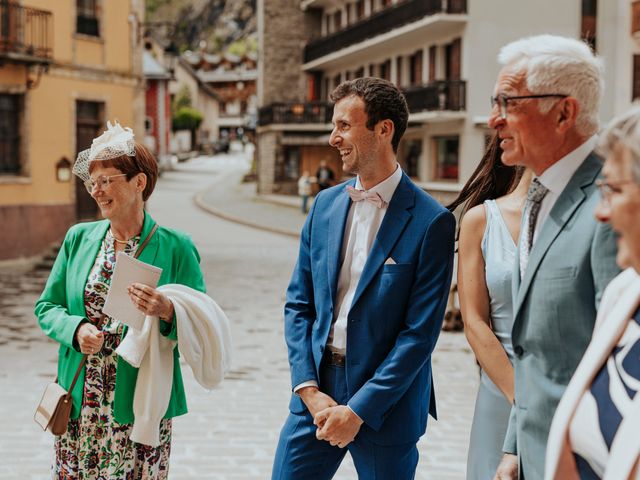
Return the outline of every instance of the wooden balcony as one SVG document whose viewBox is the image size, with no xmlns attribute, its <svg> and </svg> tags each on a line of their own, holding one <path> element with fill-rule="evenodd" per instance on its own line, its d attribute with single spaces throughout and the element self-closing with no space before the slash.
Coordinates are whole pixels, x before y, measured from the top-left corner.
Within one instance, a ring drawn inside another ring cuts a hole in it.
<svg viewBox="0 0 640 480">
<path fill-rule="evenodd" d="M 453 14 L 465 14 L 467 9 L 466 0 L 406 0 L 390 7 L 385 8 L 344 29 L 322 38 L 309 42 L 304 49 L 304 62 L 307 63 L 345 48 L 417 21 L 427 16 L 444 13 Z"/>
<path fill-rule="evenodd" d="M 441 80 L 432 82 L 423 85 L 404 89 L 404 93 L 411 113 L 415 113 L 425 111 L 464 111 L 466 108 L 466 82 L 461 80 Z"/>
<path fill-rule="evenodd" d="M 325 102 L 318 102 L 294 103 L 291 102 L 287 103 L 276 103 L 260 108 L 258 114 L 258 126 L 277 124 L 326 124 L 331 123 L 333 112 L 333 104 Z"/>
<path fill-rule="evenodd" d="M 0 0 L 0 61 L 10 61 L 31 64 L 35 63 L 42 64 L 51 64 L 53 53 L 53 24 L 51 12 L 24 6 L 17 3 Z"/>
</svg>

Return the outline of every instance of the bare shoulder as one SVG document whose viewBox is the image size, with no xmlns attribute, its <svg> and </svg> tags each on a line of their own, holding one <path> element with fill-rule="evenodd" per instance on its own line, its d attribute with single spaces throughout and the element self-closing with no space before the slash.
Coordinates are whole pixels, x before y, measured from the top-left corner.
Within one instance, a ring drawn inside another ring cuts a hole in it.
<svg viewBox="0 0 640 480">
<path fill-rule="evenodd" d="M 460 236 L 462 240 L 463 235 L 467 238 L 481 238 L 484 233 L 486 225 L 486 212 L 483 204 L 481 204 L 473 207 L 468 211 L 465 214 L 462 219 L 460 227 Z"/>
</svg>

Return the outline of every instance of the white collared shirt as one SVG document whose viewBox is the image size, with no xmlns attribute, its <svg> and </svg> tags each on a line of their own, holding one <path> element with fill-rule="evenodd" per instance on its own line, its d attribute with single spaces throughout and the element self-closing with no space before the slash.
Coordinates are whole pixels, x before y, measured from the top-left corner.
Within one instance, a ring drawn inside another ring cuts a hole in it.
<svg viewBox="0 0 640 480">
<path fill-rule="evenodd" d="M 532 245 L 534 244 L 543 225 L 560 195 L 566 187 L 576 171 L 582 164 L 587 157 L 595 148 L 598 140 L 597 135 L 593 135 L 587 141 L 545 170 L 538 178 L 539 182 L 549 190 L 542 201 L 536 222 L 533 238 Z"/>
<path fill-rule="evenodd" d="M 340 269 L 337 288 L 336 307 L 334 311 L 334 318 L 326 347 L 335 352 L 346 354 L 347 336 L 347 320 L 357 286 L 372 246 L 396 189 L 402 178 L 402 169 L 397 165 L 396 169 L 392 175 L 367 191 L 378 192 L 386 204 L 381 209 L 368 201 L 352 202 L 348 213 L 343 236 Z M 319 386 L 315 380 L 309 380 L 294 386 L 294 393 L 307 386 Z M 362 186 L 359 176 L 356 180 L 355 188 L 362 190 Z"/>
<path fill-rule="evenodd" d="M 347 338 L 347 322 L 353 299 L 363 270 L 373 244 L 388 208 L 389 203 L 402 177 L 402 169 L 397 165 L 395 172 L 385 180 L 368 190 L 379 194 L 386 203 L 381 209 L 368 201 L 352 202 L 346 221 L 342 245 L 341 264 L 337 286 L 336 307 L 334 311 L 334 319 L 326 347 L 335 352 L 346 354 Z M 359 176 L 356 180 L 355 188 L 359 190 L 363 189 Z"/>
</svg>

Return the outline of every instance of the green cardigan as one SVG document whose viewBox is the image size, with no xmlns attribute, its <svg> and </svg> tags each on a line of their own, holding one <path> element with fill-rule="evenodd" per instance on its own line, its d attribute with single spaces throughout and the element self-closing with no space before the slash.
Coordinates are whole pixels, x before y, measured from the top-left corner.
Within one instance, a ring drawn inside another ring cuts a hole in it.
<svg viewBox="0 0 640 480">
<path fill-rule="evenodd" d="M 90 271 L 94 263 L 104 237 L 110 225 L 108 220 L 77 224 L 68 231 L 57 257 L 43 292 L 35 307 L 35 313 L 45 334 L 60 343 L 58 366 L 58 379 L 61 386 L 68 390 L 83 355 L 74 346 L 75 332 L 79 325 L 87 319 L 84 304 L 84 289 Z M 141 254 L 138 260 L 164 269 L 158 285 L 174 283 L 184 285 L 205 292 L 205 286 L 199 263 L 200 257 L 190 237 L 183 233 L 160 226 Z M 116 373 L 115 397 L 113 406 L 115 421 L 124 424 L 132 423 L 134 418 L 132 406 L 138 370 L 118 357 Z M 187 407 L 179 360 L 178 348 L 174 348 L 173 382 L 170 402 L 164 418 L 170 418 L 187 413 Z M 84 385 L 84 369 L 72 392 L 73 404 L 71 418 L 79 417 Z M 169 323 L 161 321 L 161 334 L 177 340 L 176 322 Z M 140 241 L 144 240 L 156 223 L 146 211 Z"/>
</svg>

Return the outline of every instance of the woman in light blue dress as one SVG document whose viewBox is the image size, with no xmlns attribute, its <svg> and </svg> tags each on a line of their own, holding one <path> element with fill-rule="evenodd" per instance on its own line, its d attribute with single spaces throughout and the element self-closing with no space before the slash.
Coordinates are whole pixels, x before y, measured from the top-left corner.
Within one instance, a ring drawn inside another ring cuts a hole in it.
<svg viewBox="0 0 640 480">
<path fill-rule="evenodd" d="M 532 173 L 504 165 L 500 161 L 501 151 L 498 138 L 494 138 L 480 164 L 461 192 L 457 200 L 448 207 L 452 210 L 463 203 L 458 246 L 458 289 L 466 336 L 481 367 L 481 377 L 470 438 L 467 471 L 467 480 L 492 480 L 502 456 L 502 448 L 514 394 L 511 333 L 513 323 L 511 282 L 522 211 Z"/>
</svg>

